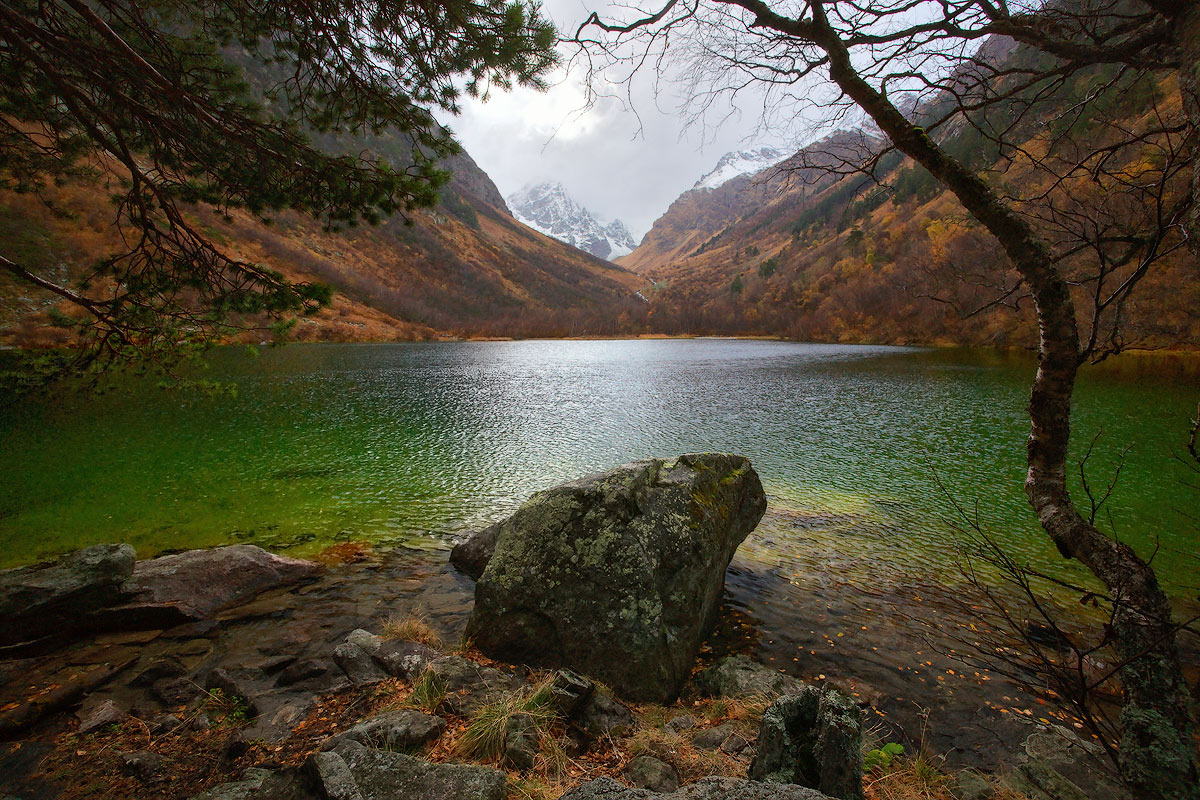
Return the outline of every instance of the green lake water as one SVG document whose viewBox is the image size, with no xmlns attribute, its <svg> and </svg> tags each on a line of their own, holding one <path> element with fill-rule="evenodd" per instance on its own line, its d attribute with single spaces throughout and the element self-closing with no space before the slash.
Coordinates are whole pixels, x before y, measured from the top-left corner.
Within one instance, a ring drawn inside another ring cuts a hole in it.
<svg viewBox="0 0 1200 800">
<path fill-rule="evenodd" d="M 132 391 L 34 401 L 5 398 L 0 420 L 0 567 L 21 564 L 94 542 L 127 541 L 144 557 L 169 550 L 246 541 L 304 555 L 345 540 L 437 548 L 510 512 L 531 492 L 630 460 L 710 449 L 748 455 L 762 477 L 772 505 L 761 536 L 746 542 L 750 555 L 762 558 L 793 540 L 809 552 L 846 560 L 848 570 L 938 573 L 953 564 L 955 535 L 946 492 L 977 514 L 984 528 L 1025 559 L 1039 564 L 1059 559 L 1034 524 L 1022 493 L 1027 391 L 1034 367 L 1031 356 L 993 352 L 702 339 L 290 346 L 252 357 L 234 349 L 215 354 L 209 376 L 237 387 L 235 396 L 201 396 L 137 387 Z M 1146 554 L 1157 546 L 1155 565 L 1174 593 L 1197 583 L 1197 478 L 1180 459 L 1200 391 L 1195 360 L 1138 356 L 1085 372 L 1076 398 L 1076 451 L 1101 432 L 1087 467 L 1092 483 L 1105 485 L 1125 451 L 1120 481 L 1100 519 Z"/>
</svg>

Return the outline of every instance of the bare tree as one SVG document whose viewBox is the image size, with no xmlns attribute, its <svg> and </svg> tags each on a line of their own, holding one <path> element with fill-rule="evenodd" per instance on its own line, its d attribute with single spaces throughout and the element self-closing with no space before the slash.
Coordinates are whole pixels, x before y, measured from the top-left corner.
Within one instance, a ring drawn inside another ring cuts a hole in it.
<svg viewBox="0 0 1200 800">
<path fill-rule="evenodd" d="M 1095 0 L 1018 7 L 1003 0 L 887 0 L 865 3 L 849 0 L 670 0 L 648 11 L 636 10 L 625 20 L 604 20 L 593 12 L 573 37 L 593 69 L 687 63 L 697 114 L 713 106 L 714 98 L 760 85 L 784 103 L 819 105 L 842 118 L 860 108 L 897 149 L 930 172 L 997 241 L 1035 304 L 1040 337 L 1038 368 L 1031 390 L 1025 490 L 1039 522 L 1064 557 L 1079 560 L 1118 598 L 1111 623 L 1124 694 L 1119 760 L 1123 779 L 1139 798 L 1200 798 L 1200 781 L 1189 713 L 1190 694 L 1180 666 L 1170 605 L 1150 565 L 1128 545 L 1107 536 L 1075 506 L 1068 489 L 1067 468 L 1072 393 L 1080 365 L 1122 348 L 1121 309 L 1153 264 L 1186 239 L 1185 220 L 1196 211 L 1192 192 L 1173 190 L 1195 150 L 1200 9 L 1194 2 Z M 1019 151 L 1020 132 L 1062 85 L 1105 67 L 1112 69 L 1100 91 L 1119 91 L 1139 75 L 1178 77 L 1185 110 L 1174 115 L 1158 109 L 1134 129 L 1111 131 L 1075 152 L 1049 143 L 1044 155 Z M 994 157 L 1025 162 L 1021 174 L 1041 179 L 1043 201 L 1010 191 L 996 176 L 983 176 L 969 155 L 950 152 L 948 130 L 970 124 L 997 147 Z M 1136 187 L 1131 196 L 1154 197 L 1148 226 L 1130 231 L 1125 208 L 1090 205 L 1078 184 L 1087 178 L 1099 199 L 1124 179 Z M 1130 148 L 1145 142 L 1173 155 L 1139 178 L 1128 170 Z M 1009 66 L 988 50 L 1006 43 L 1029 47 L 1041 57 Z M 1092 299 L 1082 327 L 1076 297 L 1081 293 Z M 1074 203 L 1057 202 L 1067 193 Z"/>
</svg>

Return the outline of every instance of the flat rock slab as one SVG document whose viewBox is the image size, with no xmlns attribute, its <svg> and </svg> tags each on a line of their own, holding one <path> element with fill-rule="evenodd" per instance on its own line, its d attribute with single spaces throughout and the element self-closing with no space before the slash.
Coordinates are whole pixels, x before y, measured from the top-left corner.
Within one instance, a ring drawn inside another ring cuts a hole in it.
<svg viewBox="0 0 1200 800">
<path fill-rule="evenodd" d="M 736 779 L 709 777 L 688 785 L 669 793 L 657 793 L 649 790 L 628 788 L 610 778 L 600 778 L 573 788 L 562 796 L 560 800 L 830 800 L 828 796 L 814 789 L 793 785 L 785 785 Z"/>
<path fill-rule="evenodd" d="M 663 703 L 675 699 L 689 674 L 702 640 L 714 621 L 727 567 L 737 547 L 757 524 L 767 507 L 761 483 L 748 460 L 741 456 L 713 453 L 681 456 L 675 461 L 654 460 L 635 462 L 533 495 L 513 516 L 497 525 L 494 550 L 476 586 L 474 611 L 466 633 L 482 651 L 502 661 L 575 669 L 597 678 L 628 699 Z"/>
<path fill-rule="evenodd" d="M 221 610 L 271 589 L 296 583 L 316 577 L 324 568 L 315 563 L 272 554 L 256 546 L 243 544 L 179 553 L 136 563 L 128 588 L 135 597 L 128 610 L 132 615 L 138 607 L 167 607 L 177 610 L 184 617 L 195 620 L 211 618 Z"/>
<path fill-rule="evenodd" d="M 315 754 L 306 765 L 306 770 L 320 788 L 322 796 L 350 800 L 390 800 L 395 797 L 410 800 L 503 800 L 507 795 L 506 776 L 502 771 L 486 767 L 454 764 L 435 764 L 409 756 L 366 747 L 353 741 L 339 743 L 333 750 Z"/>
<path fill-rule="evenodd" d="M 380 714 L 360 722 L 342 733 L 328 739 L 322 746 L 321 750 L 330 750 L 345 741 L 352 740 L 368 746 L 393 751 L 403 751 L 418 748 L 440 737 L 446 726 L 445 719 L 415 710 L 402 710 Z"/>
</svg>

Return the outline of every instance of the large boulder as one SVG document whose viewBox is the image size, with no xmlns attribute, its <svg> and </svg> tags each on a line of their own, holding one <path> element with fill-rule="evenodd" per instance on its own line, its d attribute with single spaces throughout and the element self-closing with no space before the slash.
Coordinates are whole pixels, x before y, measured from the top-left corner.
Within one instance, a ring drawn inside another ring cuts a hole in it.
<svg viewBox="0 0 1200 800">
<path fill-rule="evenodd" d="M 689 673 L 702 640 L 712 625 L 732 554 L 761 518 L 767 505 L 759 478 L 745 457 L 726 454 L 684 455 L 672 462 L 657 460 L 635 462 L 533 495 L 513 516 L 498 524 L 494 551 L 476 586 L 476 605 L 466 633 L 482 651 L 498 659 L 542 666 L 575 668 L 600 679 L 626 698 L 665 703 L 675 698 Z"/>
<path fill-rule="evenodd" d="M 823 692 L 816 687 L 805 685 L 800 692 L 782 697 L 770 705 L 763 715 L 758 736 L 756 754 L 749 771 L 750 779 L 767 782 L 802 785 L 817 789 L 839 800 L 859 800 L 863 799 L 862 712 L 851 699 L 837 691 Z"/>
<path fill-rule="evenodd" d="M 134 571 L 135 551 L 129 544 L 105 544 L 90 547 L 67 554 L 52 562 L 0 571 L 0 647 L 38 640 L 64 638 L 86 626 L 85 610 L 111 605 L 124 599 L 123 586 Z"/>
</svg>

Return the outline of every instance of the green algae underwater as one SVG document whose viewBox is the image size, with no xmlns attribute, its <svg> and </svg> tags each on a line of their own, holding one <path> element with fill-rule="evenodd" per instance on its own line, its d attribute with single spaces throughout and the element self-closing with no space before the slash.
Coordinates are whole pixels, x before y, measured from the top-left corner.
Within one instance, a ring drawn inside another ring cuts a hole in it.
<svg viewBox="0 0 1200 800">
<path fill-rule="evenodd" d="M 506 516 L 532 492 L 631 460 L 717 450 L 746 454 L 759 472 L 771 500 L 768 515 L 743 548 L 757 560 L 770 560 L 780 548 L 846 560 L 846 571 L 936 574 L 953 569 L 958 537 L 954 500 L 1011 552 L 1034 565 L 1063 564 L 1032 518 L 1022 491 L 1028 384 L 1035 368 L 1031 355 L 1010 352 L 699 339 L 687 340 L 466 342 L 380 345 L 294 345 L 251 356 L 236 348 L 215 352 L 204 375 L 236 390 L 217 394 L 165 391 L 132 378 L 120 392 L 4 400 L 0 413 L 0 567 L 25 564 L 98 541 L 129 541 L 143 558 L 173 550 L 242 542 L 307 556 L 340 541 L 441 550 L 466 531 Z M 1169 591 L 1179 595 L 1196 583 L 1200 522 L 1193 516 L 1200 480 L 1184 458 L 1188 430 L 1200 393 L 1200 358 L 1129 355 L 1083 373 L 1076 398 L 1073 437 L 1076 463 L 1090 450 L 1085 471 L 1092 489 L 1101 495 L 1120 467 L 1118 483 L 1097 517 L 1102 525 L 1149 555 Z M 1074 495 L 1083 499 L 1076 465 Z"/>
</svg>

